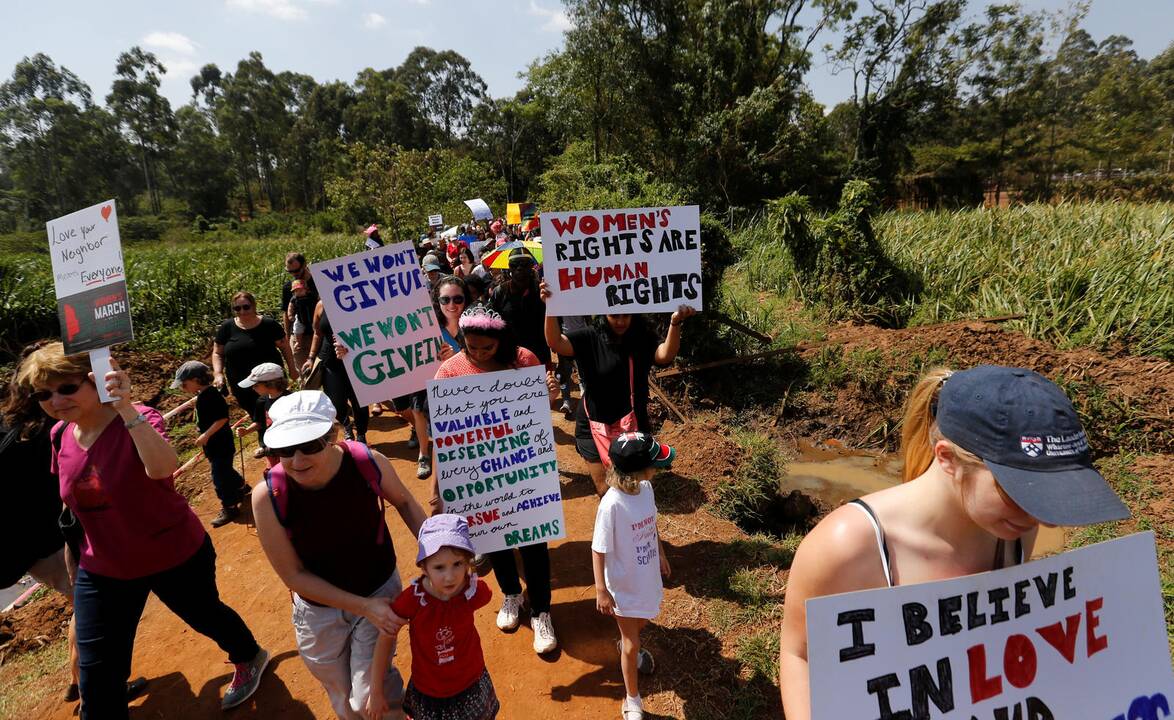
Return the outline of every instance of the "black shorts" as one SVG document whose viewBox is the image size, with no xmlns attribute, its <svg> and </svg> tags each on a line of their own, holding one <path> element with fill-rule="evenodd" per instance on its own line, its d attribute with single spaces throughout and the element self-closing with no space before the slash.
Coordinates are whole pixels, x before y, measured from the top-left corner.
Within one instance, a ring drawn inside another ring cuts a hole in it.
<svg viewBox="0 0 1174 720">
<path fill-rule="evenodd" d="M 576 411 L 575 434 L 575 447 L 578 454 L 589 463 L 598 463 L 602 462 L 590 430 L 590 425 L 584 410 L 585 402 L 580 402 Z"/>
<path fill-rule="evenodd" d="M 415 393 L 394 398 L 391 400 L 393 408 L 398 412 L 403 412 L 407 410 L 422 412 L 427 419 L 429 415 L 426 392 L 424 389 Z"/>
</svg>

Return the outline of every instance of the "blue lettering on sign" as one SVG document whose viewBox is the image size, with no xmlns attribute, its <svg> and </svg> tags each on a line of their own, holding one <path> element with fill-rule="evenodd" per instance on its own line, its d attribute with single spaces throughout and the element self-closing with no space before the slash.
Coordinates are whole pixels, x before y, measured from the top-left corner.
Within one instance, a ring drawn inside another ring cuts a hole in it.
<svg viewBox="0 0 1174 720">
<path fill-rule="evenodd" d="M 1127 713 L 1115 716 L 1112 720 L 1159 720 L 1170 717 L 1171 712 L 1169 703 L 1163 694 L 1159 693 L 1150 696 L 1145 695 L 1137 697 L 1130 703 Z M 1162 714 L 1157 714 L 1160 709 Z"/>
</svg>

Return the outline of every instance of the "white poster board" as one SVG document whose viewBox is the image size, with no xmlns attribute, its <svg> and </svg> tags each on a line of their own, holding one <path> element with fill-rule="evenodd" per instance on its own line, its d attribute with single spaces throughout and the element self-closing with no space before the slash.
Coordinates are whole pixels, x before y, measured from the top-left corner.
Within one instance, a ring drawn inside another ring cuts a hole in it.
<svg viewBox="0 0 1174 720">
<path fill-rule="evenodd" d="M 541 235 L 544 247 L 544 275 L 552 295 L 547 302 L 547 313 L 551 316 L 674 312 L 681 304 L 702 310 L 700 222 L 698 205 L 673 207 L 618 209 L 594 211 L 544 212 L 541 216 Z"/>
<path fill-rule="evenodd" d="M 440 332 L 427 285 L 419 268 L 417 255 L 411 242 L 401 242 L 340 258 L 312 263 L 311 270 L 328 319 L 336 338 L 349 350 L 343 362 L 359 402 L 363 406 L 423 390 L 439 366 Z"/>
<path fill-rule="evenodd" d="M 474 220 L 492 220 L 492 213 L 486 202 L 480 198 L 477 198 L 464 201 L 472 214 Z"/>
<path fill-rule="evenodd" d="M 1141 533 L 1002 570 L 950 580 L 810 599 L 806 603 L 812 718 L 844 720 L 943 718 L 965 720 L 1061 720 L 1078 719 L 1121 720 L 1174 716 L 1174 676 L 1167 642 L 1153 533 Z M 1166 713 L 1152 714 L 1160 706 Z"/>
<path fill-rule="evenodd" d="M 427 388 L 439 488 L 445 512 L 466 516 L 472 541 L 479 554 L 560 539 L 566 535 L 545 368 L 539 366 L 430 381 Z"/>
<path fill-rule="evenodd" d="M 434 214 L 428 216 L 428 224 L 430 228 L 435 229 L 439 229 L 443 228 L 443 218 L 442 214 Z"/>
</svg>

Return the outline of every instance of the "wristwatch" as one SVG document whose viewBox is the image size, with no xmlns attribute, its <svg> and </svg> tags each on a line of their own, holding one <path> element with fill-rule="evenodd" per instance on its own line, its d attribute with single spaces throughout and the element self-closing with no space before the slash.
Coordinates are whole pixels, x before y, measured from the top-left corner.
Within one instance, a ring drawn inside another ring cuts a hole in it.
<svg viewBox="0 0 1174 720">
<path fill-rule="evenodd" d="M 139 412 L 135 417 L 128 421 L 127 420 L 124 424 L 127 430 L 132 429 L 137 426 L 147 421 L 146 416 Z"/>
</svg>

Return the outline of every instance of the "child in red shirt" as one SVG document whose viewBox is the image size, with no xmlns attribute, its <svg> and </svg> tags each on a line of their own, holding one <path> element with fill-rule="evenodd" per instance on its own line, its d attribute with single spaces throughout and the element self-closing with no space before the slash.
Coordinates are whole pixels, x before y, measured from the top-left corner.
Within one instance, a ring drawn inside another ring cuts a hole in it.
<svg viewBox="0 0 1174 720">
<path fill-rule="evenodd" d="M 497 716 L 500 705 L 485 665 L 479 637 L 472 614 L 490 601 L 491 591 L 470 569 L 474 552 L 465 518 L 459 515 L 439 514 L 426 519 L 419 529 L 417 564 L 424 572 L 392 602 L 393 612 L 408 620 L 412 659 L 411 677 L 404 695 L 403 708 L 410 720 L 491 720 Z M 384 675 L 397 636 L 380 634 L 372 663 L 372 678 Z M 369 720 L 378 720 L 389 710 L 381 688 L 373 683 L 365 712 Z"/>
</svg>

